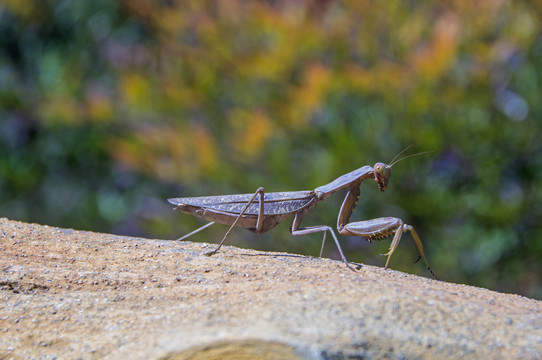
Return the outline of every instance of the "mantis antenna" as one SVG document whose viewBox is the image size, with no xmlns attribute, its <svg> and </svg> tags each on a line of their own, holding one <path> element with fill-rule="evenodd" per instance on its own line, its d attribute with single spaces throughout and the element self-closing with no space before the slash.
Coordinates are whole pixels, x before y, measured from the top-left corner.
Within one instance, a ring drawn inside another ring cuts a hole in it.
<svg viewBox="0 0 542 360">
<path fill-rule="evenodd" d="M 407 158 L 409 158 L 415 156 L 433 152 L 434 151 L 419 152 L 421 153 L 412 154 L 401 158 L 397 160 L 396 160 L 398 156 L 413 146 L 411 145 L 407 147 L 394 157 L 389 166 L 390 166 L 390 168 L 397 163 Z"/>
<path fill-rule="evenodd" d="M 413 146 L 412 144 L 408 146 L 402 150 L 394 157 L 390 163 L 391 164 L 393 164 L 396 159 L 403 153 Z"/>
</svg>

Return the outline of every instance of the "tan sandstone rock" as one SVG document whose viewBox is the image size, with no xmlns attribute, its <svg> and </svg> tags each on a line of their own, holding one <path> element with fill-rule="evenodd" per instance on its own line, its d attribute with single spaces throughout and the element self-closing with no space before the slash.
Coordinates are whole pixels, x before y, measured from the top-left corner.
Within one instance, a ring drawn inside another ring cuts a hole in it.
<svg viewBox="0 0 542 360">
<path fill-rule="evenodd" d="M 538 359 L 542 357 L 542 302 L 515 295 L 503 294 L 483 289 L 433 280 L 379 267 L 365 266 L 355 272 L 348 269 L 339 261 L 226 247 L 212 258 L 202 255 L 208 244 L 134 238 L 56 228 L 12 221 L 0 218 L 0 359 L 47 358 L 174 359 L 474 359 Z"/>
</svg>

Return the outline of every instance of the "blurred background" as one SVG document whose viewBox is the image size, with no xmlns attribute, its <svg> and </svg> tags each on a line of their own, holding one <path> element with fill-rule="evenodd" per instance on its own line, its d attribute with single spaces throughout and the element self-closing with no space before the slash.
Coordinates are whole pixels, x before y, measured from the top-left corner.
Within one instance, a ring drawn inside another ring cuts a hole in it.
<svg viewBox="0 0 542 360">
<path fill-rule="evenodd" d="M 172 197 L 251 193 L 261 185 L 268 191 L 311 190 L 361 166 L 387 162 L 410 144 L 409 154 L 432 151 L 403 161 L 394 166 L 388 191 L 381 193 L 372 179 L 362 184 L 362 196 L 351 221 L 384 216 L 399 217 L 416 228 L 424 244 L 430 265 L 441 279 L 542 299 L 542 140 L 540 136 L 542 109 L 542 1 L 297 1 L 47 0 L 0 0 L 0 216 L 48 225 L 152 238 L 174 239 L 204 225 L 200 219 L 173 211 L 165 198 Z M 294 237 L 289 234 L 290 220 L 261 236 L 239 228 L 231 234 L 230 245 L 318 256 L 322 234 Z M 383 266 L 389 240 L 370 245 L 360 238 L 340 238 L 349 260 Z M 392 269 L 430 276 L 422 263 L 413 264 L 418 254 L 408 233 L 389 263 Z M 344 193 L 339 193 L 320 204 L 304 218 L 303 225 L 335 224 Z M 218 242 L 228 228 L 218 224 L 192 237 L 192 241 Z M 334 245 L 328 242 L 327 257 L 339 258 Z"/>
</svg>

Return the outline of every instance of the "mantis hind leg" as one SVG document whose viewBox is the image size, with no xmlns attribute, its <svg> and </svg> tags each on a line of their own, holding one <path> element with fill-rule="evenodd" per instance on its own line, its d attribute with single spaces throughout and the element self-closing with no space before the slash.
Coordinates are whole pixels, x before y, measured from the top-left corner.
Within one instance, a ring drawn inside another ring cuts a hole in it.
<svg viewBox="0 0 542 360">
<path fill-rule="evenodd" d="M 181 241 L 209 227 L 214 224 L 216 223 L 214 222 L 209 222 L 201 227 L 183 236 L 177 239 L 177 241 Z"/>
<path fill-rule="evenodd" d="M 260 199 L 259 201 L 260 205 L 260 209 L 258 215 L 257 225 L 257 229 L 260 230 L 263 224 L 264 214 L 264 188 L 260 187 L 255 193 L 253 197 L 249 200 L 243 210 L 239 214 L 228 230 L 219 244 L 214 250 L 205 253 L 203 254 L 207 256 L 211 256 L 218 252 L 218 251 L 224 243 L 226 239 L 229 235 L 238 222 L 245 213 L 249 207 L 251 203 L 253 203 L 257 196 L 260 195 Z M 198 232 L 201 228 L 197 230 Z"/>
</svg>

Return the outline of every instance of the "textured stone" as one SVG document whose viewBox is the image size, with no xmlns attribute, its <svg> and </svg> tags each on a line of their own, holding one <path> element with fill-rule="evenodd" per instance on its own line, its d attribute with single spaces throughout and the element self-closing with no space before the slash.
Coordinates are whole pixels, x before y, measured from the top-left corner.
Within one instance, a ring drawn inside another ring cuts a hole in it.
<svg viewBox="0 0 542 360">
<path fill-rule="evenodd" d="M 542 302 L 515 295 L 504 294 L 464 285 L 458 285 L 365 265 L 358 271 L 350 271 L 339 261 L 286 254 L 258 252 L 226 246 L 212 258 L 201 254 L 210 249 L 207 244 L 134 238 L 57 228 L 0 219 L 0 358 L 55 358 L 236 359 L 357 359 L 364 358 L 417 359 L 537 359 L 542 357 Z"/>
</svg>

